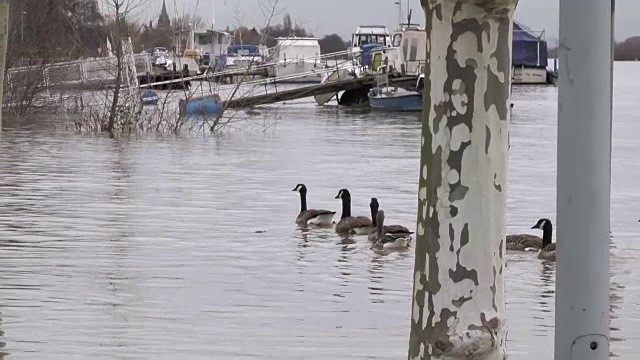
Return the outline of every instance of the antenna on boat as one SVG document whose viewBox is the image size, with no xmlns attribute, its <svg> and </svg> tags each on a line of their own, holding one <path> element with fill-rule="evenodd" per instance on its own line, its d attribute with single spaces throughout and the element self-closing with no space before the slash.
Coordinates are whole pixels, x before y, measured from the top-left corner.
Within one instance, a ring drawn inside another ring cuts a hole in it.
<svg viewBox="0 0 640 360">
<path fill-rule="evenodd" d="M 411 11 L 410 0 L 407 0 L 406 2 L 406 6 L 408 17 L 410 18 L 411 15 Z M 410 21 L 409 22 L 410 24 Z"/>
<path fill-rule="evenodd" d="M 405 23 L 400 22 L 400 24 L 399 24 L 401 29 L 405 28 L 409 28 L 413 25 L 419 26 L 418 25 L 420 24 L 412 24 L 411 21 L 412 13 L 412 9 L 408 8 L 407 17 L 407 22 Z M 398 4 L 398 2 L 395 3 Z"/>
<path fill-rule="evenodd" d="M 398 5 L 398 25 L 401 29 L 402 27 L 402 2 L 403 1 L 399 0 L 393 3 L 396 5 Z"/>
<path fill-rule="evenodd" d="M 212 30 L 215 30 L 215 0 L 212 0 L 212 20 L 211 18 L 212 24 Z"/>
</svg>

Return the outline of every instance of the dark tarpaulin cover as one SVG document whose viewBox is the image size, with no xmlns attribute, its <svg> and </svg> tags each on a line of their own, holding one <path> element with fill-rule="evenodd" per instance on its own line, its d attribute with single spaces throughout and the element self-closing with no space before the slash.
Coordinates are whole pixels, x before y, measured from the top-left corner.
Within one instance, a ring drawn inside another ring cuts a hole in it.
<svg viewBox="0 0 640 360">
<path fill-rule="evenodd" d="M 539 39 L 531 29 L 514 20 L 513 29 L 512 52 L 512 62 L 514 66 L 543 67 L 547 67 L 548 63 L 548 51 L 546 41 Z"/>
</svg>

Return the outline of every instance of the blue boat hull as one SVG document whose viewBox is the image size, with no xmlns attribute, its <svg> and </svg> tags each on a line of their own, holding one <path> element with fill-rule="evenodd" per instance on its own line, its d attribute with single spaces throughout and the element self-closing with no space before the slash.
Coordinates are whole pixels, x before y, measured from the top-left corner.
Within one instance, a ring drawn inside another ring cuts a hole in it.
<svg viewBox="0 0 640 360">
<path fill-rule="evenodd" d="M 412 93 L 390 96 L 380 96 L 376 91 L 372 91 L 368 95 L 371 108 L 388 111 L 398 111 L 409 112 L 413 111 L 417 112 L 422 111 L 423 103 L 422 95 L 418 93 Z"/>
</svg>

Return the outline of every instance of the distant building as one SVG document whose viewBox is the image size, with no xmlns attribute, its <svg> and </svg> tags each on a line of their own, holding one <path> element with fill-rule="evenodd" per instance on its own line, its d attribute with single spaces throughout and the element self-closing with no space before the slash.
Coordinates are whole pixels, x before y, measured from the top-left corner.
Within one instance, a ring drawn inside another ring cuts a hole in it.
<svg viewBox="0 0 640 360">
<path fill-rule="evenodd" d="M 163 3 L 161 12 L 158 19 L 157 26 L 158 29 L 167 29 L 171 27 L 171 22 L 167 11 L 166 6 L 165 0 L 163 0 Z"/>
</svg>

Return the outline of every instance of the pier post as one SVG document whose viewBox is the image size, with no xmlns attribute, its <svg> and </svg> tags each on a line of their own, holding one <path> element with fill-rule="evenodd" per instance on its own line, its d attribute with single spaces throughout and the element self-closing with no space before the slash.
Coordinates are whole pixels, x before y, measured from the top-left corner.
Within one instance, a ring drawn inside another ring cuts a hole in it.
<svg viewBox="0 0 640 360">
<path fill-rule="evenodd" d="M 4 93 L 5 66 L 6 60 L 6 54 L 8 42 L 9 22 L 10 4 L 10 0 L 0 0 L 0 133 L 2 130 L 2 109 Z"/>
<path fill-rule="evenodd" d="M 611 160 L 612 92 L 612 50 L 613 0 L 560 0 L 558 110 L 557 179 L 557 265 L 555 314 L 555 342 L 554 351 L 556 360 L 582 359 L 609 359 L 609 281 Z"/>
<path fill-rule="evenodd" d="M 505 264 L 505 238 L 508 137 L 513 16 L 518 0 L 421 0 L 426 17 L 427 53 L 425 72 L 417 230 L 416 235 L 409 359 L 466 359 L 493 360 L 506 358 L 506 332 L 503 275 Z"/>
</svg>

